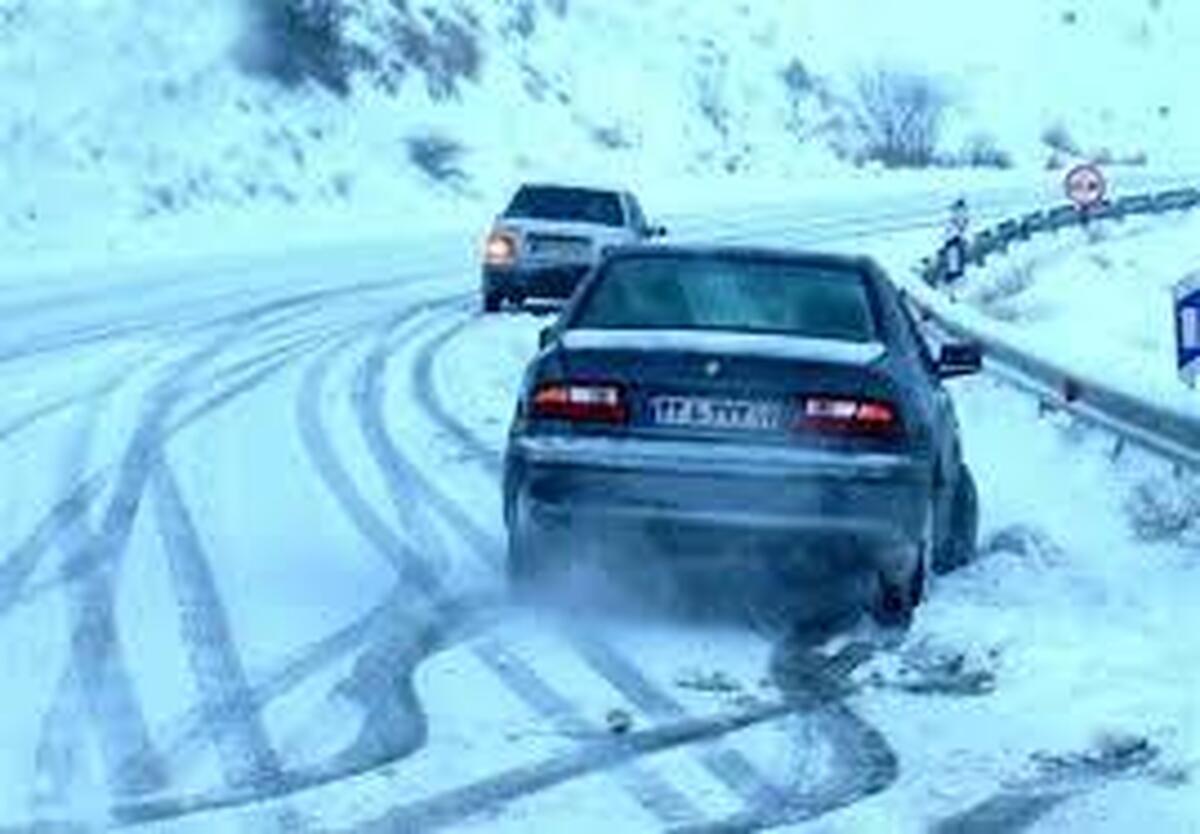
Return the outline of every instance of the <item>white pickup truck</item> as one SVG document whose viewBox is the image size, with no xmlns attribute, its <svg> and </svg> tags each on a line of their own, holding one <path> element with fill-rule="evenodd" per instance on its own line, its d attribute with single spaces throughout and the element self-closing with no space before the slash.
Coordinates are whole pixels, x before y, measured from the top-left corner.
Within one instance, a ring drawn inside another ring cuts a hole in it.
<svg viewBox="0 0 1200 834">
<path fill-rule="evenodd" d="M 482 301 L 485 312 L 497 312 L 506 300 L 518 305 L 530 298 L 567 299 L 607 247 L 638 243 L 667 234 L 663 227 L 649 225 L 636 198 L 627 191 L 540 184 L 525 184 L 520 187 L 505 210 L 495 221 L 486 241 L 482 274 Z"/>
</svg>

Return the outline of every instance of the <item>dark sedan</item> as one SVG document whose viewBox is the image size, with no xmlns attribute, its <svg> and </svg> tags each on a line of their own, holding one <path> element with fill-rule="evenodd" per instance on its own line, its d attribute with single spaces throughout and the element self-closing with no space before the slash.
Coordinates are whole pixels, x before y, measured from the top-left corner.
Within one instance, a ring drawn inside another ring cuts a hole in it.
<svg viewBox="0 0 1200 834">
<path fill-rule="evenodd" d="M 601 551 L 635 572 L 648 560 L 736 574 L 740 568 L 762 567 L 763 541 L 770 572 L 821 562 L 871 578 L 870 611 L 883 622 L 905 623 L 922 597 L 930 569 L 945 570 L 966 561 L 974 545 L 976 514 L 975 484 L 962 458 L 957 422 L 942 379 L 979 370 L 978 347 L 951 343 L 934 359 L 899 293 L 874 261 L 829 255 L 725 248 L 636 247 L 610 252 L 543 337 L 541 349 L 528 368 L 507 445 L 504 484 L 510 578 L 523 586 Z"/>
</svg>

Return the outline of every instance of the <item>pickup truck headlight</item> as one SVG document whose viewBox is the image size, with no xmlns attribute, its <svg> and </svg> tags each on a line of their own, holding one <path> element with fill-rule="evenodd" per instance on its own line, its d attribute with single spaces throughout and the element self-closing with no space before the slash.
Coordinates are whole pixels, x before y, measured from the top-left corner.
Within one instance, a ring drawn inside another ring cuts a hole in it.
<svg viewBox="0 0 1200 834">
<path fill-rule="evenodd" d="M 500 266 L 509 266 L 516 260 L 517 252 L 517 239 L 513 234 L 506 232 L 493 232 L 487 238 L 484 249 L 484 258 L 487 265 Z"/>
</svg>

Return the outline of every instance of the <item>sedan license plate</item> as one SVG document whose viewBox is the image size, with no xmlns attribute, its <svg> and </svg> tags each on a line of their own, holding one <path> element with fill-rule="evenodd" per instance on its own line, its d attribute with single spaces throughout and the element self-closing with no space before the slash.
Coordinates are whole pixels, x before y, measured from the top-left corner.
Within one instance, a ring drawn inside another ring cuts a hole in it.
<svg viewBox="0 0 1200 834">
<path fill-rule="evenodd" d="M 658 396 L 650 399 L 651 418 L 656 425 L 665 426 L 756 431 L 769 431 L 783 429 L 787 415 L 787 407 L 781 402 L 682 396 Z"/>
</svg>

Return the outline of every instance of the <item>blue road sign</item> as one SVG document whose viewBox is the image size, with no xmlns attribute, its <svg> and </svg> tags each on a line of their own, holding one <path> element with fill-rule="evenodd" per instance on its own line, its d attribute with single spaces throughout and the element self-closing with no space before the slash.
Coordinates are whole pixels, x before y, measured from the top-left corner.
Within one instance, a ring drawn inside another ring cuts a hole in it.
<svg viewBox="0 0 1200 834">
<path fill-rule="evenodd" d="M 1177 369 L 1182 379 L 1192 384 L 1200 374 L 1200 275 L 1194 275 L 1175 286 L 1174 299 L 1177 356 Z"/>
</svg>

